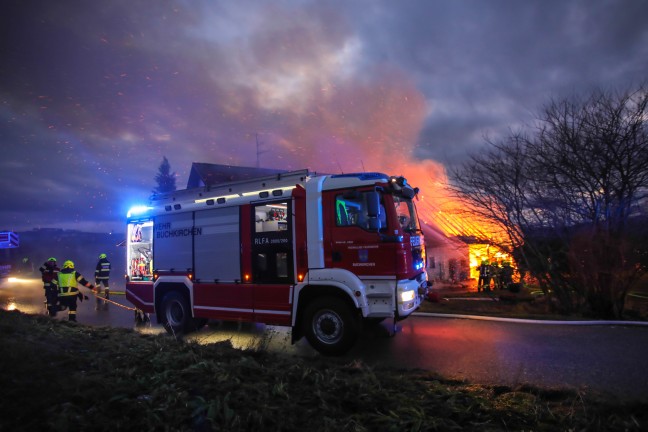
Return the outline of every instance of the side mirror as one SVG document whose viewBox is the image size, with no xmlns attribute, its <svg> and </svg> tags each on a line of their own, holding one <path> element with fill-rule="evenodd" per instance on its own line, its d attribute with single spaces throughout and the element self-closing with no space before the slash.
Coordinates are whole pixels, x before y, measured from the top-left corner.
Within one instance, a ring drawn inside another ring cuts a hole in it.
<svg viewBox="0 0 648 432">
<path fill-rule="evenodd" d="M 382 228 L 380 216 L 380 196 L 377 191 L 373 191 L 366 194 L 367 206 L 367 218 L 368 216 L 367 225 L 369 230 L 374 231 L 378 231 Z"/>
<path fill-rule="evenodd" d="M 378 192 L 374 191 L 366 194 L 367 202 L 367 214 L 369 218 L 377 218 L 380 214 L 380 197 Z"/>
<path fill-rule="evenodd" d="M 416 191 L 410 187 L 408 185 L 401 190 L 402 195 L 407 198 L 414 198 L 415 194 L 416 196 Z"/>
</svg>

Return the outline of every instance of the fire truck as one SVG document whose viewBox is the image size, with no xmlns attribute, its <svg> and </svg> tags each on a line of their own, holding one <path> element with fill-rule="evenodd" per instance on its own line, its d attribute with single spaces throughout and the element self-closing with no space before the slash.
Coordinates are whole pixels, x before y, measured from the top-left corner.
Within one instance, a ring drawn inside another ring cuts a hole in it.
<svg viewBox="0 0 648 432">
<path fill-rule="evenodd" d="M 417 309 L 428 284 L 425 263 L 424 241 L 414 201 L 419 189 L 410 186 L 405 178 L 378 173 L 323 175 L 301 170 L 247 180 L 181 190 L 152 196 L 148 206 L 131 209 L 128 215 L 126 298 L 141 311 L 154 314 L 167 331 L 174 334 L 192 331 L 205 325 L 208 320 L 244 321 L 292 327 L 292 343 L 304 337 L 323 355 L 340 355 L 349 350 L 358 339 L 363 324 L 391 318 L 396 322 L 405 318 Z"/>
</svg>

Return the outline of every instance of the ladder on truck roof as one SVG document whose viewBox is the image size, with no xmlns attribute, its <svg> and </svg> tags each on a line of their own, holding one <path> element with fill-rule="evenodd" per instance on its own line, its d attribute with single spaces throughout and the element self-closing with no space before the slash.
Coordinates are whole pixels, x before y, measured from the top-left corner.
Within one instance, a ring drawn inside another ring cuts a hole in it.
<svg viewBox="0 0 648 432">
<path fill-rule="evenodd" d="M 215 184 L 196 188 L 180 190 L 159 194 L 155 194 L 150 197 L 151 204 L 160 205 L 176 202 L 203 200 L 220 196 L 234 195 L 257 191 L 271 190 L 286 187 L 294 186 L 298 184 L 303 184 L 307 179 L 316 175 L 316 173 L 311 172 L 307 169 L 299 170 L 276 174 L 250 179 Z"/>
</svg>

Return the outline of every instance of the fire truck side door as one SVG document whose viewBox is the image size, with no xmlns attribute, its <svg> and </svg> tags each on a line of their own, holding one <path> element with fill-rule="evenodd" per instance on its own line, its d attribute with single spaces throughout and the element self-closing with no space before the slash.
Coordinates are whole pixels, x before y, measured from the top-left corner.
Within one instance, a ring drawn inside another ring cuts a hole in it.
<svg viewBox="0 0 648 432">
<path fill-rule="evenodd" d="M 253 226 L 251 234 L 252 282 L 254 286 L 254 307 L 256 319 L 261 322 L 280 324 L 289 324 L 290 298 L 289 300 L 290 287 L 294 280 L 294 263 L 292 221 L 292 203 L 288 199 L 277 202 L 255 204 L 252 208 Z"/>
<path fill-rule="evenodd" d="M 323 202 L 325 249 L 325 262 L 327 267 L 344 268 L 360 276 L 365 275 L 386 275 L 393 274 L 394 266 L 394 245 L 381 241 L 381 234 L 388 232 L 386 213 L 382 199 L 376 204 L 376 191 L 372 188 L 340 190 L 326 192 Z"/>
</svg>

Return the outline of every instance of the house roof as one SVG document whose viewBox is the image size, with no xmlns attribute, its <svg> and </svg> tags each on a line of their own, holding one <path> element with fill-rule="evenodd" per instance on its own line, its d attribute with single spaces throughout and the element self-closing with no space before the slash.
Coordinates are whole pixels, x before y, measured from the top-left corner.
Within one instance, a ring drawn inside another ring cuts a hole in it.
<svg viewBox="0 0 648 432">
<path fill-rule="evenodd" d="M 267 168 L 247 167 L 194 162 L 192 165 L 187 185 L 187 189 L 206 186 L 211 186 L 222 183 L 245 180 L 276 174 L 288 172 L 285 170 L 271 169 Z"/>
</svg>

